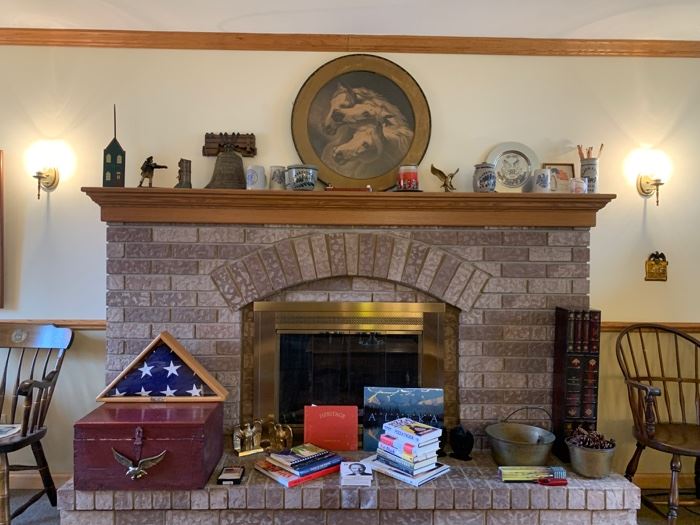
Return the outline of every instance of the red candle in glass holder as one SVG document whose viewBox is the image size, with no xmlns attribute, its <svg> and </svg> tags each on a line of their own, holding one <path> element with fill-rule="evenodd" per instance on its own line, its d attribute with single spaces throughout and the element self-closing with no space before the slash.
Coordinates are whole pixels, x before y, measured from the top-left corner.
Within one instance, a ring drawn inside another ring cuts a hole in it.
<svg viewBox="0 0 700 525">
<path fill-rule="evenodd" d="M 397 186 L 399 191 L 403 191 L 418 190 L 418 170 L 416 165 L 404 165 L 399 167 L 399 171 L 397 179 Z"/>
</svg>

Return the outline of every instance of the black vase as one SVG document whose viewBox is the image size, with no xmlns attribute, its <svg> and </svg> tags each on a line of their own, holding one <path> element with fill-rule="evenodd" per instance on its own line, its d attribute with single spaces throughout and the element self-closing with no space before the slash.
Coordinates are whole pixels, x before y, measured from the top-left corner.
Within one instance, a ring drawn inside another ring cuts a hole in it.
<svg viewBox="0 0 700 525">
<path fill-rule="evenodd" d="M 449 433 L 450 442 L 453 452 L 450 456 L 464 461 L 468 461 L 472 459 L 470 455 L 474 445 L 474 438 L 471 432 L 462 428 L 460 425 L 451 429 Z"/>
</svg>

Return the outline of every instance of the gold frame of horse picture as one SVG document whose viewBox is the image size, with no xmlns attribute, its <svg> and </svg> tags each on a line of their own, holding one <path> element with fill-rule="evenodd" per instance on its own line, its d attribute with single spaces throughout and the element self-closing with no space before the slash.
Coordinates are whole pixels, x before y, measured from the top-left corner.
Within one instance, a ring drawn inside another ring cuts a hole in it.
<svg viewBox="0 0 700 525">
<path fill-rule="evenodd" d="M 419 165 L 428 147 L 431 130 L 431 117 L 427 99 L 415 79 L 404 69 L 395 63 L 381 57 L 364 54 L 354 54 L 337 58 L 323 65 L 310 75 L 299 91 L 292 110 L 292 135 L 297 152 L 304 163 L 318 166 L 320 180 L 339 188 L 360 188 L 371 185 L 374 190 L 385 190 L 395 185 L 399 165 Z"/>
</svg>

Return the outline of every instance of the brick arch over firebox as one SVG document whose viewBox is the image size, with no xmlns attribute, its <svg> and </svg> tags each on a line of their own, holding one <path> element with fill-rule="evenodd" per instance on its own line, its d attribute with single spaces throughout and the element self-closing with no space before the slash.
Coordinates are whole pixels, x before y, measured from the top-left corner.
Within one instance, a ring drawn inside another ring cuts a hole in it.
<svg viewBox="0 0 700 525">
<path fill-rule="evenodd" d="M 420 241 L 386 233 L 349 233 L 333 232 L 306 235 L 280 241 L 240 257 L 217 268 L 211 274 L 211 278 L 231 309 L 237 310 L 254 301 L 268 297 L 291 287 L 314 281 L 336 277 L 351 276 L 381 279 L 422 291 L 465 312 L 470 311 L 491 277 L 490 275 L 462 257 Z"/>
</svg>

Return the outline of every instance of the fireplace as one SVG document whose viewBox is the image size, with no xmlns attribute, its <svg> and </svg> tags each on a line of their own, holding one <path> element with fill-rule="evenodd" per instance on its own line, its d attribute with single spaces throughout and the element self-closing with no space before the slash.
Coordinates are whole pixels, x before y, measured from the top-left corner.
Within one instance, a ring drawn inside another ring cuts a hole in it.
<svg viewBox="0 0 700 525">
<path fill-rule="evenodd" d="M 255 302 L 254 307 L 254 414 L 255 418 L 273 415 L 275 420 L 298 428 L 303 422 L 304 405 L 317 404 L 354 405 L 363 407 L 363 386 L 422 387 L 444 387 L 443 328 L 445 305 L 441 303 L 358 302 Z"/>
<path fill-rule="evenodd" d="M 264 192 L 240 191 L 92 188 L 86 190 L 101 206 L 107 225 L 107 381 L 111 379 L 160 332 L 167 329 L 230 391 L 223 410 L 226 431 L 255 416 L 278 412 L 274 395 L 255 395 L 254 369 L 256 333 L 253 306 L 262 302 L 311 303 L 433 303 L 446 305 L 441 331 L 446 350 L 442 358 L 446 426 L 460 422 L 476 435 L 476 449 L 485 446 L 484 427 L 524 405 L 551 407 L 554 307 L 589 308 L 589 228 L 595 224 L 595 213 L 615 196 L 554 194 L 361 194 L 357 192 Z M 381 335 L 363 327 L 349 337 L 371 343 Z M 546 425 L 539 410 L 517 415 L 535 424 Z M 273 399 L 271 407 L 254 406 L 261 399 Z M 317 325 L 311 332 L 336 330 Z M 417 365 L 423 376 L 425 365 Z"/>
</svg>

